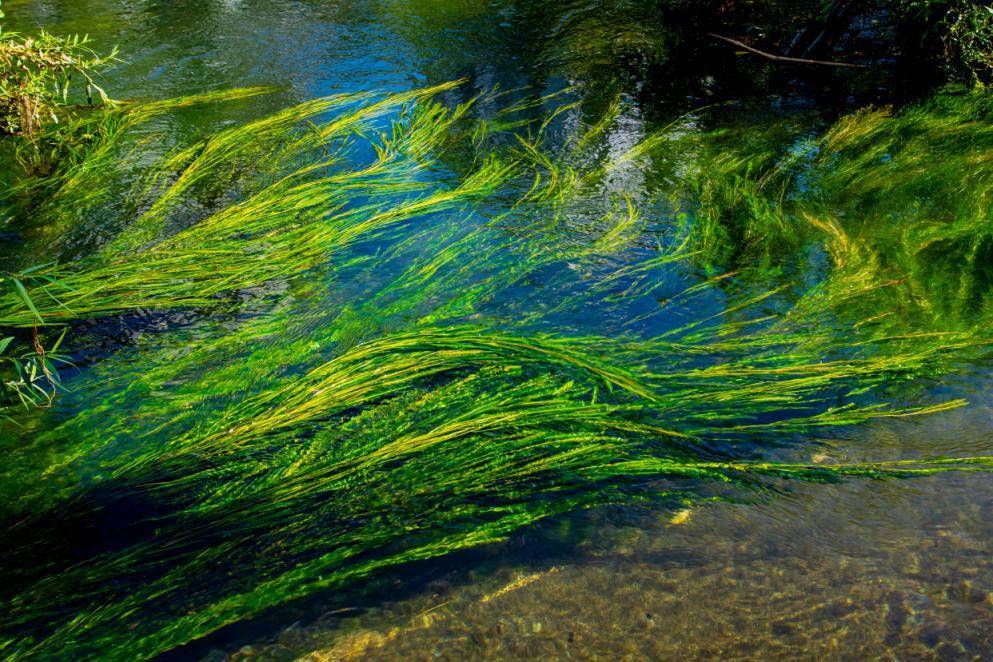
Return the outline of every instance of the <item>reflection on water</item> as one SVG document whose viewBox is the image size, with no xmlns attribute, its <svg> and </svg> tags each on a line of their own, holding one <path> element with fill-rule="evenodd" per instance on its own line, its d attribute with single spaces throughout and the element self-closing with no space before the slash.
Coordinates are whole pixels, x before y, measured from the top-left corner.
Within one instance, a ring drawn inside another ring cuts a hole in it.
<svg viewBox="0 0 993 662">
<path fill-rule="evenodd" d="M 221 634 L 180 654 L 282 659 L 310 653 L 313 659 L 361 658 L 574 657 L 865 657 L 896 651 L 900 657 L 972 658 L 993 656 L 993 480 L 983 475 L 954 475 L 894 483 L 859 481 L 838 485 L 782 486 L 783 493 L 753 496 L 747 503 L 703 506 L 691 511 L 599 510 L 551 522 L 519 534 L 508 544 L 432 564 L 391 594 L 390 584 L 331 605 L 284 608 L 257 624 Z M 633 103 L 606 141 L 607 152 L 620 153 L 649 128 L 734 86 L 734 75 L 715 79 L 704 63 L 670 88 L 652 89 L 638 15 L 610 24 L 566 2 L 344 0 L 336 2 L 185 1 L 13 0 L 5 3 L 13 28 L 27 32 L 39 24 L 57 32 L 88 32 L 102 45 L 119 44 L 127 61 L 108 75 L 107 87 L 120 98 L 156 98 L 240 85 L 277 84 L 283 91 L 249 105 L 169 114 L 152 128 L 163 135 L 193 134 L 314 96 L 354 90 L 399 90 L 466 76 L 465 97 L 496 86 L 550 91 L 577 84 L 581 110 L 594 117 L 614 91 L 623 90 Z M 969 380 L 943 387 L 947 395 L 967 394 L 974 407 L 913 423 L 878 424 L 838 440 L 788 451 L 824 463 L 930 454 L 981 454 L 989 449 L 991 399 L 975 368 Z M 804 100 L 778 100 L 775 112 L 796 116 L 798 135 L 825 122 Z M 676 174 L 623 171 L 625 189 L 639 189 Z M 65 249 L 70 254 L 108 241 L 114 229 L 95 223 L 96 233 Z M 612 334 L 614 321 L 589 316 L 560 323 Z M 537 305 L 553 296 L 537 283 L 515 307 Z M 60 240 L 50 228 L 29 239 L 39 246 Z M 617 34 L 606 44 L 594 37 L 609 29 Z"/>
</svg>

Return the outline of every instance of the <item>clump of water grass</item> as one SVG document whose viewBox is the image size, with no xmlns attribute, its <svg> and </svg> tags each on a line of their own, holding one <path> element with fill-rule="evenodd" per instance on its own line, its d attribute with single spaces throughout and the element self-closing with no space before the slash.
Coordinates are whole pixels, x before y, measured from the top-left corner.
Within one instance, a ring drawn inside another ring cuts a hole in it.
<svg viewBox="0 0 993 662">
<path fill-rule="evenodd" d="M 522 337 L 472 328 L 425 330 L 364 342 L 289 384 L 235 403 L 218 419 L 158 448 L 121 449 L 88 470 L 91 485 L 49 505 L 62 513 L 59 526 L 86 526 L 94 507 L 116 513 L 137 497 L 155 512 L 156 536 L 146 540 L 142 522 L 119 522 L 127 548 L 81 564 L 73 550 L 51 555 L 44 567 L 32 566 L 21 579 L 39 578 L 10 602 L 11 625 L 30 630 L 64 622 L 48 636 L 17 644 L 26 652 L 119 651 L 147 657 L 281 603 L 319 591 L 344 587 L 386 567 L 497 540 L 530 522 L 577 508 L 627 500 L 647 487 L 641 498 L 686 498 L 683 490 L 654 495 L 649 487 L 659 477 L 716 480 L 745 486 L 766 476 L 822 481 L 845 475 L 882 476 L 918 475 L 953 467 L 985 466 L 979 458 L 948 465 L 912 464 L 824 467 L 710 459 L 707 442 L 742 429 L 722 426 L 747 411 L 780 410 L 853 368 L 816 365 L 768 368 L 777 377 L 778 393 L 732 382 L 763 371 L 751 366 L 728 367 L 694 379 L 692 370 L 664 376 L 689 382 L 676 391 L 651 390 L 652 375 L 615 368 L 591 348 L 609 346 L 607 340 Z M 36 508 L 11 531 L 20 540 L 45 540 L 54 512 Z M 838 425 L 871 417 L 922 413 L 849 409 L 816 417 L 813 424 Z M 148 617 L 135 631 L 124 632 L 116 624 L 138 608 Z M 220 567 L 253 568 L 248 574 L 217 576 Z M 8 560 L 32 554 L 30 545 L 12 550 Z"/>
<path fill-rule="evenodd" d="M 455 205 L 494 190 L 507 177 L 508 167 L 494 159 L 485 162 L 455 188 L 397 201 L 397 197 L 427 188 L 415 175 L 430 165 L 426 157 L 465 110 L 446 111 L 435 105 L 425 105 L 401 118 L 375 142 L 375 158 L 367 164 L 348 163 L 347 140 L 368 127 L 367 122 L 420 97 L 425 98 L 451 86 L 411 93 L 363 104 L 363 95 L 345 95 L 309 102 L 239 128 L 226 130 L 209 140 L 168 160 L 159 179 L 175 168 L 178 175 L 161 185 L 149 209 L 99 254 L 67 269 L 54 264 L 35 273 L 29 292 L 32 309 L 23 296 L 10 296 L 0 302 L 0 326 L 23 326 L 76 319 L 96 317 L 135 309 L 204 306 L 219 293 L 256 286 L 278 277 L 296 275 L 328 259 L 333 251 L 360 237 L 367 238 L 381 228 Z M 181 231 L 161 240 L 161 217 L 200 179 L 231 167 L 233 158 L 274 142 L 276 134 L 282 139 L 277 152 L 268 154 L 269 161 L 286 164 L 318 145 L 339 145 L 332 155 L 288 172 L 235 205 L 229 206 Z M 334 116 L 323 125 L 298 129 L 304 120 L 354 103 L 357 107 Z"/>
<path fill-rule="evenodd" d="M 145 308 L 222 309 L 202 326 L 157 335 L 142 346 L 122 347 L 78 377 L 44 433 L 5 441 L 4 568 L 2 650 L 12 657 L 150 658 L 292 601 L 353 588 L 390 568 L 497 541 L 544 518 L 613 503 L 684 504 L 698 498 L 701 483 L 759 490 L 773 482 L 911 477 L 952 470 L 989 470 L 988 457 L 828 465 L 770 460 L 764 447 L 881 418 L 931 415 L 965 405 L 961 400 L 889 400 L 881 389 L 939 374 L 983 337 L 969 329 L 857 335 L 863 306 L 887 285 L 868 278 L 839 298 L 828 277 L 794 297 L 777 285 L 741 287 L 733 271 L 699 278 L 698 227 L 681 222 L 665 196 L 630 185 L 628 174 L 667 147 L 667 134 L 647 134 L 628 150 L 600 157 L 590 155 L 618 112 L 587 126 L 561 147 L 546 139 L 553 119 L 526 117 L 549 98 L 520 102 L 487 121 L 472 117 L 473 104 L 447 107 L 435 102 L 446 86 L 397 96 L 333 97 L 253 124 L 246 134 L 236 127 L 181 151 L 140 180 L 147 211 L 104 248 L 29 285 L 30 301 L 46 324 L 116 316 Z M 176 220 L 184 200 L 235 160 L 246 165 L 260 153 L 268 155 L 257 180 L 242 180 L 240 198 L 190 221 Z M 222 293 L 269 283 L 256 314 L 231 317 L 218 302 Z M 39 324 L 23 299 L 0 296 L 0 323 L 12 327 Z M 314 128 L 299 126 L 313 111 L 322 116 Z M 452 166 L 440 180 L 427 170 Z M 645 324 L 672 318 L 663 330 Z"/>
<path fill-rule="evenodd" d="M 857 315 L 874 306 L 898 325 L 939 330 L 965 330 L 988 318 L 989 281 L 984 264 L 988 241 L 991 137 L 988 125 L 990 99 L 984 92 L 947 92 L 921 104 L 899 109 L 865 109 L 841 119 L 821 136 L 796 135 L 760 152 L 737 153 L 731 146 L 727 156 L 703 159 L 697 187 L 701 204 L 695 215 L 706 236 L 722 238 L 699 245 L 711 261 L 734 269 L 734 250 L 739 264 L 761 259 L 781 267 L 812 246 L 819 246 L 831 266 L 831 283 L 825 285 L 839 301 L 853 298 L 869 303 Z"/>
</svg>

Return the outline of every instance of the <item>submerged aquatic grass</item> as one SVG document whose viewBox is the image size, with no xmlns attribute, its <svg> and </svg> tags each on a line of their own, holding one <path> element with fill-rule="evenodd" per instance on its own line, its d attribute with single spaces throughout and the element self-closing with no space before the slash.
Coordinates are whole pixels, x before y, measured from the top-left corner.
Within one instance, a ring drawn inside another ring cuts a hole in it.
<svg viewBox="0 0 993 662">
<path fill-rule="evenodd" d="M 537 112 L 554 97 L 521 102 L 485 120 L 473 116 L 474 104 L 442 105 L 448 85 L 394 96 L 358 95 L 317 100 L 182 147 L 145 173 L 136 187 L 146 210 L 103 247 L 30 283 L 30 299 L 46 323 L 63 324 L 146 309 L 222 308 L 188 336 L 181 328 L 107 355 L 76 378 L 44 434 L 4 439 L 4 576 L 0 649 L 9 657 L 150 658 L 291 601 L 354 587 L 389 568 L 500 540 L 544 518 L 613 503 L 694 501 L 711 482 L 756 490 L 777 481 L 901 477 L 990 468 L 990 458 L 888 459 L 875 463 L 825 465 L 768 458 L 767 445 L 872 420 L 942 412 L 965 402 L 891 398 L 894 384 L 939 374 L 988 339 L 978 326 L 897 328 L 878 323 L 893 274 L 868 270 L 852 285 L 839 258 L 814 285 L 792 289 L 739 277 L 748 266 L 729 265 L 700 279 L 697 265 L 718 260 L 701 237 L 709 222 L 680 223 L 666 194 L 631 185 L 625 174 L 670 145 L 668 134 L 648 134 L 624 151 L 590 156 L 618 113 L 618 106 L 559 146 L 546 137 L 555 118 Z M 231 163 L 237 163 L 237 195 L 191 220 L 177 222 L 185 201 L 205 187 L 232 182 Z M 34 326 L 38 321 L 22 297 L 0 295 L 0 327 Z M 221 296 L 251 288 L 262 289 L 252 315 L 223 310 Z M 595 332 L 581 327 L 583 312 L 597 316 Z M 827 140 L 857 133 L 841 124 Z M 774 195 L 749 209 L 773 210 Z M 674 321 L 646 333 L 648 320 Z"/>
<path fill-rule="evenodd" d="M 855 297 L 868 303 L 859 314 L 876 305 L 887 318 L 888 334 L 903 326 L 918 329 L 965 330 L 989 317 L 989 279 L 986 268 L 993 137 L 989 127 L 990 101 L 987 93 L 950 91 L 918 105 L 900 109 L 866 109 L 843 118 L 818 137 L 806 136 L 794 129 L 785 149 L 773 139 L 760 149 L 739 152 L 720 137 L 714 142 L 728 152 L 724 156 L 702 159 L 695 189 L 702 203 L 694 217 L 701 230 L 699 248 L 710 262 L 733 268 L 736 260 L 781 264 L 806 246 L 817 245 L 832 264 L 825 295 L 840 301 Z M 789 134 L 789 129 L 776 125 L 766 134 Z"/>
<path fill-rule="evenodd" d="M 375 158 L 369 163 L 338 170 L 334 167 L 347 161 L 347 140 L 367 128 L 368 121 L 413 100 L 450 88 L 444 86 L 361 105 L 363 95 L 345 95 L 306 103 L 244 127 L 227 130 L 197 147 L 198 155 L 191 159 L 185 152 L 164 164 L 167 172 L 181 162 L 177 175 L 165 184 L 149 209 L 110 246 L 68 270 L 53 265 L 35 274 L 28 299 L 15 293 L 0 302 L 0 326 L 32 326 L 41 318 L 47 323 L 100 316 L 136 309 L 207 305 L 216 294 L 256 286 L 277 277 L 298 274 L 328 259 L 332 251 L 380 229 L 432 211 L 438 211 L 492 191 L 508 176 L 508 166 L 490 159 L 452 190 L 434 190 L 421 197 L 391 202 L 389 198 L 427 188 L 415 175 L 430 164 L 423 158 L 447 136 L 446 130 L 459 120 L 464 108 L 449 112 L 430 104 L 401 119 L 375 143 Z M 268 150 L 266 164 L 291 164 L 302 153 L 336 142 L 342 143 L 330 158 L 301 166 L 238 202 L 161 241 L 152 239 L 161 216 L 199 180 L 214 171 L 227 172 L 236 156 Z M 302 121 L 335 108 L 358 103 L 358 108 L 335 116 L 324 125 L 297 132 Z M 284 139 L 282 145 L 272 145 L 275 135 Z"/>
</svg>

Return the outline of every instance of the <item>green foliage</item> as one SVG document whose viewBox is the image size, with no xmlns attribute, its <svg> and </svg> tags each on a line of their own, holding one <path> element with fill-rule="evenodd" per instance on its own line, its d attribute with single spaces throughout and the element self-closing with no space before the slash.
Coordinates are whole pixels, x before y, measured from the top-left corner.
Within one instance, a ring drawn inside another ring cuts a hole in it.
<svg viewBox="0 0 993 662">
<path fill-rule="evenodd" d="M 37 330 L 33 336 L 33 348 L 18 355 L 14 353 L 17 347 L 14 337 L 10 336 L 0 339 L 0 363 L 5 373 L 2 383 L 2 391 L 7 401 L 15 398 L 25 408 L 52 406 L 58 390 L 63 385 L 57 367 L 69 363 L 69 357 L 57 353 L 66 333 L 65 329 L 52 347 L 47 349 L 42 346 Z"/>
<path fill-rule="evenodd" d="M 61 38 L 43 31 L 36 36 L 25 37 L 13 32 L 5 32 L 0 25 L 0 136 L 8 135 L 22 138 L 17 150 L 21 166 L 43 175 L 52 171 L 61 159 L 80 149 L 80 141 L 85 134 L 74 131 L 43 131 L 45 126 L 70 121 L 81 107 L 71 103 L 70 95 L 79 92 L 90 107 L 96 97 L 104 107 L 115 104 L 93 77 L 116 60 L 116 49 L 104 57 L 93 50 L 88 37 L 76 35 Z"/>
<path fill-rule="evenodd" d="M 96 319 L 119 333 L 134 315 L 172 311 L 162 329 L 104 348 L 59 394 L 54 413 L 9 406 L 0 442 L 0 611 L 0 651 L 11 659 L 147 659 L 303 598 L 352 590 L 391 568 L 498 541 L 542 519 L 611 503 L 693 503 L 718 484 L 740 491 L 849 478 L 908 478 L 948 471 L 990 471 L 992 458 L 882 458 L 875 462 L 818 463 L 789 441 L 879 420 L 937 414 L 967 403 L 921 397 L 912 388 L 947 374 L 962 360 L 989 354 L 991 302 L 989 204 L 993 157 L 990 103 L 983 95 L 949 96 L 904 111 L 868 110 L 843 119 L 819 136 L 809 136 L 801 121 L 772 121 L 703 133 L 700 113 L 632 140 L 620 98 L 590 122 L 565 95 L 443 103 L 454 83 L 398 94 L 347 94 L 312 100 L 181 143 L 164 155 L 142 149 L 139 127 L 175 108 L 250 98 L 271 90 L 252 88 L 73 114 L 35 134 L 59 151 L 48 172 L 26 169 L 0 198 L 13 217 L 58 236 L 88 222 L 106 200 L 127 199 L 108 239 L 81 259 L 6 273 L 0 291 L 0 369 L 13 404 L 48 405 L 57 387 L 62 337 L 86 350 L 85 323 Z M 655 44 L 634 28 L 612 42 L 604 14 L 575 3 L 580 50 L 594 59 L 609 50 L 650 53 Z M 683 187 L 678 196 L 643 183 L 656 170 Z"/>
<path fill-rule="evenodd" d="M 957 53 L 965 69 L 970 72 L 974 80 L 986 82 L 993 80 L 993 7 L 979 3 L 966 3 L 951 14 L 946 20 L 948 33 L 947 42 Z"/>
<path fill-rule="evenodd" d="M 103 90 L 94 80 L 91 74 L 114 60 L 116 51 L 106 56 L 100 56 L 89 47 L 89 39 L 84 36 L 58 37 L 42 31 L 37 37 L 25 37 L 9 32 L 0 32 L 0 132 L 33 138 L 46 122 L 58 122 L 68 101 L 73 75 L 81 80 L 87 103 L 92 104 L 95 94 L 105 105 L 111 101 Z"/>
<path fill-rule="evenodd" d="M 985 325 L 993 311 L 989 257 L 991 248 L 989 196 L 993 193 L 991 106 L 989 95 L 981 91 L 969 93 L 948 93 L 900 111 L 867 109 L 844 118 L 816 140 L 797 135 L 790 151 L 734 152 L 706 160 L 696 180 L 702 238 L 718 236 L 722 241 L 703 241 L 700 245 L 711 262 L 729 269 L 759 258 L 782 265 L 805 247 L 819 246 L 832 262 L 832 277 L 824 284 L 843 299 L 842 292 L 864 288 L 891 328 L 904 332 L 913 329 L 962 330 Z M 746 238 L 742 243 L 727 237 Z"/>
<path fill-rule="evenodd" d="M 223 306 L 223 293 L 258 287 L 258 312 L 162 334 L 143 347 L 122 348 L 76 380 L 58 425 L 4 446 L 4 622 L 0 637 L 10 657 L 149 658 L 279 605 L 323 592 L 347 590 L 392 567 L 496 541 L 541 519 L 599 505 L 645 500 L 680 504 L 700 497 L 700 485 L 717 483 L 753 490 L 784 480 L 823 481 L 851 477 L 910 477 L 951 470 L 988 471 L 989 458 L 890 460 L 872 463 L 771 462 L 742 442 L 945 411 L 964 402 L 890 403 L 879 389 L 944 371 L 968 349 L 990 342 L 980 327 L 950 332 L 919 326 L 914 334 L 893 334 L 872 319 L 887 304 L 886 272 L 866 272 L 859 288 L 831 289 L 847 275 L 845 264 L 791 302 L 773 288 L 723 294 L 726 279 L 674 280 L 708 249 L 695 238 L 705 224 L 671 228 L 665 239 L 649 234 L 651 212 L 661 201 L 626 182 L 678 143 L 668 132 L 649 135 L 625 150 L 606 154 L 596 149 L 619 115 L 616 103 L 603 121 L 581 127 L 563 147 L 553 148 L 544 137 L 551 120 L 527 114 L 554 99 L 531 99 L 475 121 L 470 103 L 450 108 L 433 101 L 447 86 L 396 95 L 350 95 L 321 99 L 218 133 L 152 164 L 136 191 L 146 210 L 103 249 L 72 265 L 40 269 L 19 280 L 31 303 L 14 291 L 0 296 L 0 320 L 9 327 L 121 314 L 132 310 Z M 889 117 L 868 115 L 836 126 L 825 139 L 839 159 L 837 180 L 824 179 L 818 190 L 851 187 L 865 210 L 890 204 L 870 187 L 856 189 L 844 165 L 914 132 L 881 130 Z M 590 336 L 555 322 L 594 308 L 604 320 L 671 317 L 673 305 L 694 313 L 683 325 L 644 338 L 633 332 Z M 170 225 L 174 212 L 216 181 L 239 192 L 180 227 Z M 774 210 L 777 174 L 750 188 L 743 209 Z M 762 156 L 712 201 L 711 224 L 722 222 L 717 205 L 773 158 Z M 501 309 L 508 296 L 539 284 L 544 307 Z M 79 546 L 65 531 L 91 531 L 109 516 L 115 535 Z M 908 154 L 891 181 L 922 187 Z M 445 179 L 428 178 L 445 160 L 460 166 Z M 728 299 L 712 316 L 699 310 L 713 296 Z M 71 187 L 63 205 L 91 190 Z M 947 140 L 955 122 L 929 136 Z M 810 161 L 797 154 L 783 173 Z M 783 212 L 784 232 L 795 220 Z"/>
<path fill-rule="evenodd" d="M 923 49 L 930 57 L 942 60 L 945 69 L 951 78 L 986 83 L 993 81 L 993 8 L 987 3 L 970 0 L 895 0 L 895 8 L 899 16 L 905 23 L 905 31 L 914 38 L 909 41 L 910 48 Z"/>
<path fill-rule="evenodd" d="M 34 144 L 27 146 L 32 164 L 40 157 L 55 168 L 41 174 L 31 167 L 21 171 L 21 180 L 0 195 L 0 202 L 60 229 L 70 220 L 85 217 L 97 201 L 108 196 L 115 180 L 122 177 L 120 154 L 123 140 L 129 131 L 166 111 L 198 104 L 235 100 L 270 92 L 270 88 L 246 88 L 142 104 L 117 104 L 100 112 L 82 115 L 57 125 L 46 126 L 37 136 Z M 5 337 L 2 361 L 6 369 L 0 401 L 0 412 L 16 403 L 26 407 L 50 405 L 62 385 L 57 366 L 69 363 L 69 358 L 56 352 L 68 330 L 36 305 L 31 292 L 48 292 L 47 303 L 65 315 L 67 309 L 54 293 L 70 293 L 72 286 L 59 280 L 62 271 L 55 261 L 0 275 L 3 294 L 23 312 L 21 324 L 3 324 L 8 332 L 13 325 L 32 329 L 30 339 Z M 62 332 L 47 351 L 43 328 L 54 322 Z M 38 151 L 42 144 L 49 145 L 52 152 L 46 155 Z"/>
<path fill-rule="evenodd" d="M 507 165 L 489 159 L 459 186 L 398 203 L 393 196 L 425 189 L 414 177 L 427 163 L 418 159 L 445 140 L 449 129 L 458 122 L 465 108 L 449 113 L 432 104 L 401 118 L 375 142 L 376 159 L 359 170 L 341 169 L 348 161 L 348 140 L 368 128 L 368 122 L 418 98 L 451 88 L 447 85 L 363 104 L 365 95 L 344 95 L 315 100 L 246 126 L 228 130 L 165 161 L 162 171 L 147 174 L 149 207 L 121 237 L 95 257 L 66 271 L 53 264 L 38 273 L 44 276 L 27 298 L 15 294 L 0 297 L 0 326 L 39 325 L 39 314 L 48 323 L 113 314 L 128 310 L 206 305 L 219 293 L 256 286 L 278 276 L 299 274 L 327 259 L 333 250 L 390 225 L 457 204 L 494 190 L 507 176 Z M 245 199 L 168 238 L 157 241 L 166 212 L 206 176 L 214 186 L 241 159 L 257 159 L 260 149 L 266 153 L 265 165 L 292 167 Z M 292 169 L 299 155 L 333 144 L 337 147 L 325 160 Z M 303 127 L 304 120 L 355 103 L 360 107 L 317 126 Z"/>
<path fill-rule="evenodd" d="M 37 325 L 44 325 L 44 321 L 27 291 L 25 284 L 38 280 L 51 283 L 52 279 L 42 273 L 48 265 L 43 265 L 16 273 L 8 273 L 0 277 L 0 284 L 6 287 L 12 295 L 20 299 L 34 316 L 35 324 L 32 330 L 30 350 L 21 349 L 22 345 L 14 336 L 3 337 L 0 341 L 0 370 L 4 374 L 0 386 L 0 414 L 14 400 L 26 408 L 51 405 L 62 383 L 57 366 L 70 363 L 68 357 L 57 353 L 68 329 L 63 329 L 53 346 L 47 350 L 44 346 Z"/>
</svg>

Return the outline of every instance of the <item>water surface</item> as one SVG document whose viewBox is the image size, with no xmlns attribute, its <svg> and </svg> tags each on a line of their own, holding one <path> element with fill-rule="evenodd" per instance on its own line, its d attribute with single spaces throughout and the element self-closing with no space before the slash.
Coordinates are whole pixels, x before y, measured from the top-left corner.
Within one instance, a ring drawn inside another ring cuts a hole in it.
<svg viewBox="0 0 993 662">
<path fill-rule="evenodd" d="M 907 481 L 782 486 L 781 491 L 682 511 L 651 507 L 605 508 L 548 522 L 514 535 L 510 542 L 392 572 L 365 590 L 274 610 L 263 619 L 227 629 L 171 655 L 175 660 L 222 655 L 284 659 L 310 654 L 313 659 L 617 658 L 874 657 L 969 659 L 993 656 L 993 518 L 993 480 L 983 475 L 943 475 Z M 114 97 L 154 99 L 245 85 L 277 85 L 280 92 L 243 103 L 169 113 L 146 130 L 168 143 L 318 96 L 353 91 L 398 91 L 464 78 L 468 82 L 445 99 L 451 104 L 496 87 L 520 96 L 570 89 L 563 98 L 579 101 L 579 117 L 595 117 L 617 92 L 629 103 L 605 139 L 604 150 L 618 152 L 689 110 L 718 102 L 730 105 L 687 126 L 687 131 L 757 127 L 771 118 L 792 123 L 791 141 L 820 132 L 846 108 L 773 72 L 749 79 L 750 63 L 729 71 L 713 52 L 682 71 L 678 81 L 659 82 L 660 70 L 637 59 L 645 40 L 620 10 L 602 13 L 600 25 L 574 21 L 579 2 L 345 0 L 337 2 L 11 0 L 5 4 L 10 28 L 20 31 L 87 32 L 99 47 L 120 45 L 123 61 L 104 77 Z M 969 398 L 973 406 L 921 420 L 869 424 L 827 440 L 790 439 L 781 456 L 835 462 L 931 455 L 983 455 L 991 449 L 989 370 L 972 364 L 947 383 L 922 385 L 932 396 Z M 227 318 L 193 311 L 83 328 L 79 334 L 81 380 L 97 357 L 119 352 L 137 362 L 164 342 L 179 345 L 219 333 L 216 324 L 253 317 L 258 292 Z M 617 319 L 590 310 L 544 321 L 558 330 L 611 336 L 622 330 L 650 338 L 679 324 L 668 317 L 631 325 L 637 306 Z M 96 221 L 63 236 L 37 228 L 23 239 L 32 250 L 54 250 L 68 259 L 94 251 L 117 235 L 113 223 Z M 514 316 L 547 306 L 570 293 L 537 281 L 523 284 L 492 304 L 491 315 Z M 318 301 L 335 302 L 375 290 L 376 284 L 345 278 L 318 282 Z M 662 164 L 619 174 L 627 190 L 665 188 L 674 171 Z M 714 313 L 735 299 L 733 292 L 694 304 Z M 90 391 L 67 394 L 68 410 L 86 408 Z M 444 181 L 465 166 L 455 161 L 428 175 Z M 816 256 L 793 266 L 814 279 L 820 264 Z M 691 283 L 707 275 L 691 271 L 673 274 L 674 283 Z M 673 219 L 673 208 L 656 208 L 659 227 Z M 162 329 L 179 329 L 183 336 L 164 341 Z M 568 136 L 568 121 L 552 130 Z M 36 421 L 41 430 L 56 417 Z"/>
</svg>

